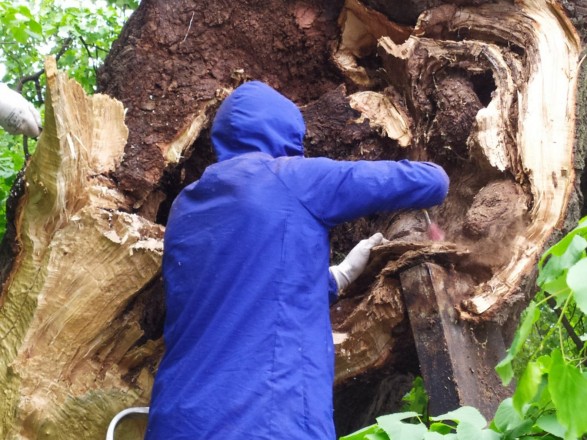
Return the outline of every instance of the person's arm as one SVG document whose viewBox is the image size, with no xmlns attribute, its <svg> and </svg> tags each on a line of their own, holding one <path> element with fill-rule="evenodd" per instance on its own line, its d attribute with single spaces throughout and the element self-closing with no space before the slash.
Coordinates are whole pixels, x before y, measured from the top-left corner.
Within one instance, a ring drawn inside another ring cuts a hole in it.
<svg viewBox="0 0 587 440">
<path fill-rule="evenodd" d="M 35 138 L 39 136 L 42 127 L 40 115 L 33 105 L 29 102 L 21 95 L 4 84 L 0 82 L 0 124 L 8 133 L 17 135 L 20 134 Z"/>
<path fill-rule="evenodd" d="M 275 170 L 277 175 L 311 213 L 329 227 L 378 212 L 388 212 L 403 209 L 416 209 L 427 208 L 442 203 L 448 193 L 449 178 L 440 166 L 429 162 L 399 161 L 337 161 L 325 158 L 288 158 L 280 163 Z"/>
</svg>

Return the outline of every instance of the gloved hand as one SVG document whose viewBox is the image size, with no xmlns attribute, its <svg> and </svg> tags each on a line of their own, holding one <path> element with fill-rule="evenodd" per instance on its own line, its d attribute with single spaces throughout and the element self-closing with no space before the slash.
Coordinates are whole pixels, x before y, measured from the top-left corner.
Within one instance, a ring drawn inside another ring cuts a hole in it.
<svg viewBox="0 0 587 440">
<path fill-rule="evenodd" d="M 8 133 L 15 134 L 23 134 L 29 137 L 38 137 L 42 127 L 40 115 L 33 105 L 17 92 L 9 88 L 4 84 L 0 83 L 0 124 Z"/>
<path fill-rule="evenodd" d="M 361 274 L 365 268 L 369 259 L 370 253 L 373 247 L 383 243 L 388 242 L 379 232 L 366 239 L 361 240 L 349 253 L 346 257 L 339 265 L 331 266 L 329 269 L 335 279 L 339 291 L 345 288 Z"/>
</svg>

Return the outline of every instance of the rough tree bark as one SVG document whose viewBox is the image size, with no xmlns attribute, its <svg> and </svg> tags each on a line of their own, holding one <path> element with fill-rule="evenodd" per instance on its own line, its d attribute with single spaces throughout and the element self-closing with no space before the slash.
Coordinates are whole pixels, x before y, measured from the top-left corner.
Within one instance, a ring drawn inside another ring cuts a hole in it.
<svg viewBox="0 0 587 440">
<path fill-rule="evenodd" d="M 584 164 L 584 128 L 575 121 L 586 113 L 581 59 L 584 8 L 581 2 L 561 4 L 544 0 L 496 1 L 357 1 L 240 1 L 143 0 L 113 47 L 99 78 L 100 94 L 89 98 L 49 60 L 47 64 L 47 107 L 44 133 L 13 193 L 9 206 L 11 227 L 0 247 L 0 389 L 0 438 L 103 438 L 110 417 L 127 406 L 148 404 L 151 384 L 164 346 L 161 337 L 164 312 L 160 262 L 165 221 L 173 197 L 214 161 L 208 134 L 214 110 L 231 89 L 250 78 L 265 80 L 301 105 L 308 127 L 305 145 L 309 156 L 322 155 L 338 159 L 427 159 L 443 164 L 452 179 L 448 201 L 430 213 L 446 232 L 445 242 L 429 242 L 422 212 L 405 212 L 375 216 L 335 228 L 332 233 L 333 261 L 341 257 L 356 241 L 379 229 L 393 242 L 375 249 L 368 269 L 331 309 L 337 356 L 335 413 L 339 435 L 371 422 L 374 416 L 396 409 L 415 374 L 422 374 L 437 411 L 460 404 L 475 404 L 489 416 L 505 391 L 492 372 L 519 312 L 532 293 L 535 264 L 542 250 L 579 217 L 581 201 L 577 174 Z M 136 438 L 144 428 L 144 418 L 121 422 L 118 438 Z"/>
</svg>

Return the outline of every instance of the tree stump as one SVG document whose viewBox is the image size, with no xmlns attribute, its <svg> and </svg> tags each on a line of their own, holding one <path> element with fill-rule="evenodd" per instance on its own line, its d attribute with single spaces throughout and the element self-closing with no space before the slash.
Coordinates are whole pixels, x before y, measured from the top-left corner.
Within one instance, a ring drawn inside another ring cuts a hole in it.
<svg viewBox="0 0 587 440">
<path fill-rule="evenodd" d="M 413 376 L 421 373 L 434 403 L 478 405 L 488 417 L 505 391 L 497 382 L 492 369 L 505 344 L 495 328 L 501 328 L 507 345 L 516 316 L 533 292 L 534 267 L 542 251 L 580 216 L 577 170 L 582 168 L 584 131 L 577 126 L 577 114 L 584 114 L 580 37 L 559 3 L 535 0 L 425 2 L 331 1 L 196 2 L 192 0 L 144 0 L 128 22 L 100 72 L 100 94 L 88 97 L 48 61 L 46 127 L 10 202 L 11 228 L 1 246 L 0 381 L 5 392 L 0 411 L 0 438 L 101 438 L 111 417 L 124 407 L 148 404 L 151 384 L 164 346 L 161 337 L 164 312 L 160 265 L 164 226 L 173 197 L 214 161 L 209 138 L 210 124 L 219 103 L 235 87 L 249 78 L 266 81 L 299 104 L 307 123 L 307 155 L 352 160 L 402 159 L 432 160 L 444 166 L 452 180 L 447 202 L 429 212 L 447 235 L 442 243 L 428 240 L 424 213 L 407 211 L 377 215 L 337 227 L 332 232 L 333 262 L 342 257 L 357 241 L 379 230 L 392 242 L 374 249 L 370 266 L 331 309 L 336 348 L 335 415 L 340 436 L 373 421 L 373 417 L 396 409 Z M 144 429 L 144 418 L 122 421 L 116 438 L 134 438 Z"/>
</svg>

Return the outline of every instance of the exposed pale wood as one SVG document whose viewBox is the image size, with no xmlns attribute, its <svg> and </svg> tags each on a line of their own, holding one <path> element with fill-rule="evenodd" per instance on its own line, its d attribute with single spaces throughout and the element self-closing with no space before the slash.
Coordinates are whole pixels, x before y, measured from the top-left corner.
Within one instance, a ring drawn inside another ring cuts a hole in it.
<svg viewBox="0 0 587 440">
<path fill-rule="evenodd" d="M 341 31 L 341 38 L 337 50 L 332 57 L 342 71 L 357 84 L 365 86 L 371 86 L 375 83 L 365 68 L 358 65 L 356 61 L 358 57 L 362 57 L 374 53 L 377 40 L 383 36 L 392 36 L 395 41 L 402 42 L 408 38 L 412 29 L 408 27 L 398 25 L 390 21 L 382 14 L 366 7 L 357 0 L 346 0 L 338 21 Z"/>
<path fill-rule="evenodd" d="M 565 217 L 570 195 L 574 190 L 575 179 L 573 161 L 573 154 L 575 130 L 575 105 L 579 59 L 581 47 L 578 35 L 558 4 L 538 1 L 524 1 L 520 3 L 520 14 L 531 20 L 531 26 L 520 20 L 521 25 L 526 24 L 529 40 L 528 53 L 527 80 L 520 84 L 517 95 L 519 112 L 516 139 L 517 151 L 525 174 L 529 182 L 533 199 L 533 205 L 530 212 L 531 224 L 515 244 L 510 263 L 499 272 L 487 283 L 479 287 L 472 299 L 466 305 L 466 311 L 475 314 L 484 313 L 504 300 L 533 268 L 546 242 L 556 228 L 561 227 Z"/>
<path fill-rule="evenodd" d="M 405 310 L 401 298 L 398 283 L 380 276 L 371 287 L 369 295 L 363 297 L 358 301 L 342 302 L 337 306 L 346 309 L 332 312 L 340 316 L 346 315 L 342 321 L 333 325 L 336 344 L 335 382 L 338 385 L 371 369 L 383 366 L 388 359 L 394 344 L 394 338 L 390 331 L 403 321 Z M 350 314 L 348 309 L 349 305 L 353 308 Z"/>
<path fill-rule="evenodd" d="M 404 41 L 410 36 L 412 29 L 406 26 L 402 26 L 392 22 L 382 14 L 372 9 L 365 7 L 362 3 L 357 0 L 346 0 L 339 19 L 339 25 L 341 29 L 341 37 L 339 49 L 348 50 L 356 57 L 363 57 L 373 53 L 378 39 L 384 36 L 390 37 L 395 41 Z"/>
<path fill-rule="evenodd" d="M 177 164 L 180 160 L 185 152 L 199 136 L 202 130 L 210 124 L 210 111 L 218 105 L 220 99 L 211 99 L 201 104 L 198 112 L 190 122 L 184 129 L 178 131 L 175 137 L 169 142 L 163 142 L 158 144 L 166 160 L 167 164 Z M 223 90 L 218 92 L 219 98 L 225 97 L 231 90 Z"/>
<path fill-rule="evenodd" d="M 55 61 L 49 58 L 46 65 L 48 88 L 44 129 L 37 148 L 26 170 L 26 189 L 19 205 L 17 227 L 22 248 L 10 277 L 1 289 L 3 302 L 0 312 L 0 386 L 4 392 L 0 404 L 0 437 L 5 439 L 70 438 L 72 433 L 83 433 L 79 438 L 103 438 L 110 416 L 125 406 L 147 402 L 152 382 L 152 374 L 144 361 L 160 353 L 162 344 L 136 345 L 143 333 L 132 310 L 124 312 L 132 298 L 159 274 L 163 228 L 139 217 L 120 210 L 125 199 L 106 176 L 121 160 L 128 131 L 124 123 L 124 111 L 120 103 L 104 95 L 86 96 L 81 87 L 56 70 Z M 135 382 L 131 384 L 124 378 L 131 369 L 142 370 L 134 373 Z"/>
<path fill-rule="evenodd" d="M 369 91 L 365 91 L 354 94 L 349 97 L 349 102 L 352 108 L 362 113 L 357 123 L 359 123 L 366 119 L 368 119 L 371 126 L 381 131 L 382 135 L 398 141 L 399 146 L 406 147 L 411 143 L 410 121 L 405 111 L 395 103 L 383 94 Z"/>
</svg>

